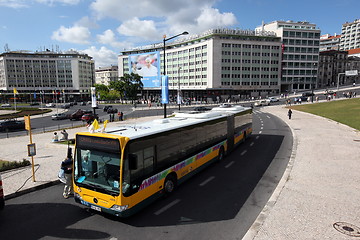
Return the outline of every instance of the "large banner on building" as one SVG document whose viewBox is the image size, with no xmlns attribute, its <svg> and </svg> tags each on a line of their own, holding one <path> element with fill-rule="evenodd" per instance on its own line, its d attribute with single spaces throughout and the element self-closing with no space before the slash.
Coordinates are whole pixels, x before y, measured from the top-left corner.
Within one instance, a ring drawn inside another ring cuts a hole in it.
<svg viewBox="0 0 360 240">
<path fill-rule="evenodd" d="M 142 76 L 142 80 L 144 88 L 153 88 L 160 87 L 160 54 L 157 50 L 157 52 L 144 53 L 140 54 L 129 55 L 129 69 L 130 73 L 136 73 Z"/>
</svg>

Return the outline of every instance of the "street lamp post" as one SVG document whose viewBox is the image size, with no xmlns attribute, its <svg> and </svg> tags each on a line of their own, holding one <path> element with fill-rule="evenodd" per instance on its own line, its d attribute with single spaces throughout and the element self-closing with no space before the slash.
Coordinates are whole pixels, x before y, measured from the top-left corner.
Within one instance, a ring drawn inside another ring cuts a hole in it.
<svg viewBox="0 0 360 240">
<path fill-rule="evenodd" d="M 314 88 L 312 84 L 312 80 L 310 84 L 311 84 L 311 94 L 312 92 L 311 97 L 311 102 L 313 103 L 314 92 Z M 313 78 L 315 78 L 315 86 L 316 84 L 317 80 L 316 82 L 317 76 L 314 74 L 316 73 L 315 68 L 316 67 L 316 63 L 313 63 L 314 66 L 313 71 Z"/>
<path fill-rule="evenodd" d="M 166 35 L 163 36 L 163 75 L 166 76 L 166 57 L 165 52 L 166 48 L 165 44 L 167 40 L 168 41 L 182 35 L 186 35 L 189 33 L 185 31 L 184 32 L 176 35 L 169 38 L 166 38 Z M 164 118 L 166 118 L 166 103 L 164 103 Z"/>
<path fill-rule="evenodd" d="M 179 67 L 178 70 L 178 88 L 177 95 L 178 109 L 180 113 L 181 98 L 180 85 L 180 73 L 181 67 Z"/>
</svg>

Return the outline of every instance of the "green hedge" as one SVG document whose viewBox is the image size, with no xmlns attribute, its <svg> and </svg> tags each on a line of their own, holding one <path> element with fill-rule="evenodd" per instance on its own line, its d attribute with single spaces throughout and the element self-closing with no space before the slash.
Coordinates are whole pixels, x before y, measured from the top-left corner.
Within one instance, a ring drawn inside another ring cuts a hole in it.
<svg viewBox="0 0 360 240">
<path fill-rule="evenodd" d="M 0 172 L 9 170 L 22 167 L 31 165 L 30 161 L 23 159 L 23 161 L 19 162 L 1 161 L 0 159 Z"/>
</svg>

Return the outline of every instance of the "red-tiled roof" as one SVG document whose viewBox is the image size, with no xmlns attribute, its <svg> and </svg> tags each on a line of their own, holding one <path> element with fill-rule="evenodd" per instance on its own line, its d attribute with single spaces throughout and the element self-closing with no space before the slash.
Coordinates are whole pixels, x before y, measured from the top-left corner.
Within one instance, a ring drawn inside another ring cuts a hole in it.
<svg viewBox="0 0 360 240">
<path fill-rule="evenodd" d="M 360 53 L 360 48 L 356 48 L 358 49 L 352 49 L 348 50 L 348 54 L 351 55 L 352 54 L 356 54 Z"/>
</svg>

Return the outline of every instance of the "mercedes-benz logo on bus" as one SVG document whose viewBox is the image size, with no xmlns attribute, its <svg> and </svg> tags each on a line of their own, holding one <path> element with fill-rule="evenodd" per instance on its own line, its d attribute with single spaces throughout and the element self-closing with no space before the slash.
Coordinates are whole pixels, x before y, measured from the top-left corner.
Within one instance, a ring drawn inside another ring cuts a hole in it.
<svg viewBox="0 0 360 240">
<path fill-rule="evenodd" d="M 95 198 L 93 199 L 94 203 L 98 203 L 98 202 L 97 198 Z"/>
</svg>

